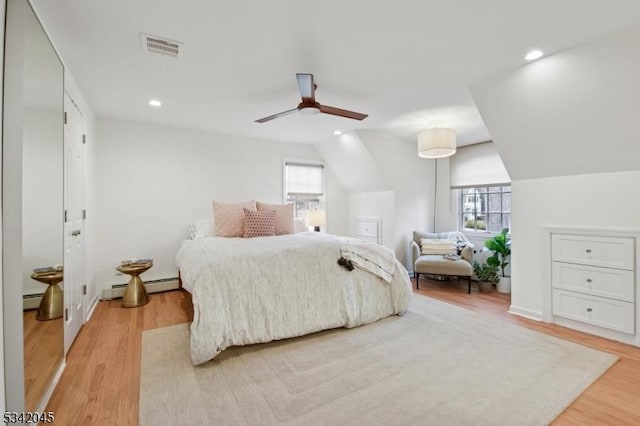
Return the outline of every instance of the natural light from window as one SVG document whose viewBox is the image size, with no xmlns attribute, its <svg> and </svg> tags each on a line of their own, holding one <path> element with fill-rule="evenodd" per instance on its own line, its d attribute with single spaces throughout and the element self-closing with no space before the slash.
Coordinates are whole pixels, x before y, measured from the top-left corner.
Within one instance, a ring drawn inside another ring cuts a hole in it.
<svg viewBox="0 0 640 426">
<path fill-rule="evenodd" d="M 499 232 L 505 228 L 510 228 L 511 224 L 511 186 L 479 186 L 463 188 L 460 191 L 460 210 L 461 214 L 460 219 L 461 223 L 460 228 L 464 232 L 478 232 L 494 234 Z"/>
</svg>

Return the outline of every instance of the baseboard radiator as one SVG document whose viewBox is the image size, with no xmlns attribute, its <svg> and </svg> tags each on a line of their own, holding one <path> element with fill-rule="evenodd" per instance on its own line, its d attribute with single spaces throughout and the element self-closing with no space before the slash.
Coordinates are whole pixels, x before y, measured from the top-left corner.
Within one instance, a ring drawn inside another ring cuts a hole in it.
<svg viewBox="0 0 640 426">
<path fill-rule="evenodd" d="M 41 301 L 44 295 L 44 293 L 38 293 L 40 294 L 35 294 L 23 295 L 23 309 L 24 311 L 38 309 Z"/>
<path fill-rule="evenodd" d="M 167 278 L 154 280 L 144 281 L 145 289 L 146 287 L 148 293 L 157 293 L 177 289 L 179 288 L 178 277 Z M 101 300 L 110 300 L 123 297 L 127 284 L 117 284 L 108 289 L 103 289 Z"/>
</svg>

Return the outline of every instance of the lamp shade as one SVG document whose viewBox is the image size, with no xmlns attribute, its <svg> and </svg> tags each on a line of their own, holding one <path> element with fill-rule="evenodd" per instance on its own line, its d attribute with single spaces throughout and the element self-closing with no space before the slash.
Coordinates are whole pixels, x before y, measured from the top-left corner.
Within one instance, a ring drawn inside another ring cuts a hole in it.
<svg viewBox="0 0 640 426">
<path fill-rule="evenodd" d="M 418 156 L 425 158 L 442 158 L 450 156 L 456 153 L 456 132 L 454 129 L 446 128 L 434 128 L 420 133 L 418 139 Z"/>
<path fill-rule="evenodd" d="M 310 226 L 317 227 L 326 226 L 326 214 L 325 210 L 318 209 L 316 210 L 308 210 L 308 221 L 307 225 Z"/>
</svg>

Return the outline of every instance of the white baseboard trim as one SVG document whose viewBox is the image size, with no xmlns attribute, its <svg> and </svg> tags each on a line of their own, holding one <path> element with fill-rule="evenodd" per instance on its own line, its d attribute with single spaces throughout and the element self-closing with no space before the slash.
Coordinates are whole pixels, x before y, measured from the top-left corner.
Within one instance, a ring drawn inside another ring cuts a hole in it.
<svg viewBox="0 0 640 426">
<path fill-rule="evenodd" d="M 59 381 L 66 366 L 66 359 L 63 360 L 56 373 L 53 379 L 49 385 L 46 389 L 41 399 L 36 412 L 42 413 L 46 411 L 45 410 L 54 391 Z"/>
<path fill-rule="evenodd" d="M 177 289 L 179 288 L 178 277 L 174 277 L 170 278 L 150 281 L 145 281 L 144 285 L 148 293 L 154 293 L 167 291 Z M 119 284 L 103 290 L 101 300 L 110 300 L 123 297 L 127 284 Z"/>
<path fill-rule="evenodd" d="M 89 308 L 87 312 L 87 315 L 85 319 L 85 323 L 89 321 L 97 306 L 99 299 L 97 294 L 91 302 Z"/>
<path fill-rule="evenodd" d="M 543 316 L 541 312 L 536 311 L 525 308 L 518 307 L 513 305 L 510 305 L 508 312 L 512 314 L 524 317 L 530 319 L 538 321 L 542 321 Z"/>
</svg>

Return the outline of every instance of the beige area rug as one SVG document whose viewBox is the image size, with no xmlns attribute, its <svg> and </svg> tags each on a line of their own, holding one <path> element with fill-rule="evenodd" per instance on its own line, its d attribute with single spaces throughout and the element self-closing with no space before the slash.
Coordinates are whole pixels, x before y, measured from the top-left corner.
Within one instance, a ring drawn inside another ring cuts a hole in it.
<svg viewBox="0 0 640 426">
<path fill-rule="evenodd" d="M 139 417 L 141 425 L 502 425 L 546 425 L 617 360 L 615 356 L 507 323 L 491 317 L 421 296 L 416 296 L 408 313 L 401 317 L 394 316 L 356 329 L 339 329 L 272 343 L 227 349 L 213 361 L 195 368 L 190 364 L 188 324 L 183 324 L 144 332 Z"/>
</svg>

